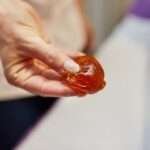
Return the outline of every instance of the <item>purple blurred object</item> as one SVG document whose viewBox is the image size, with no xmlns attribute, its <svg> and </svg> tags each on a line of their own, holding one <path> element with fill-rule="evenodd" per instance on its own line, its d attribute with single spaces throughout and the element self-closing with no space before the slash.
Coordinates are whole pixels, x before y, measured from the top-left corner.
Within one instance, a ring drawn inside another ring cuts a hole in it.
<svg viewBox="0 0 150 150">
<path fill-rule="evenodd" d="M 150 0 L 136 0 L 132 7 L 131 6 L 130 13 L 143 18 L 148 18 L 149 20 L 150 16 Z"/>
</svg>

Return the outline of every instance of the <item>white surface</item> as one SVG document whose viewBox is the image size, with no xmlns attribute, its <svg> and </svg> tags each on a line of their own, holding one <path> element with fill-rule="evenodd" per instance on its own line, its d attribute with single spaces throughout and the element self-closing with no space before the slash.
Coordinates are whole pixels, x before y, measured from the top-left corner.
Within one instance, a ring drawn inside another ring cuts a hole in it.
<svg viewBox="0 0 150 150">
<path fill-rule="evenodd" d="M 104 91 L 96 95 L 83 98 L 69 98 L 65 100 L 61 100 L 58 104 L 43 120 L 27 137 L 17 149 L 18 150 L 47 150 L 51 149 L 56 150 L 104 150 L 149 150 L 147 149 L 143 149 L 144 139 L 144 119 L 146 95 L 147 67 L 147 58 L 149 51 L 146 47 L 142 47 L 142 43 L 135 43 L 125 35 L 123 36 L 116 32 L 104 45 L 97 55 L 101 60 L 105 68 L 107 82 L 107 86 Z"/>
</svg>

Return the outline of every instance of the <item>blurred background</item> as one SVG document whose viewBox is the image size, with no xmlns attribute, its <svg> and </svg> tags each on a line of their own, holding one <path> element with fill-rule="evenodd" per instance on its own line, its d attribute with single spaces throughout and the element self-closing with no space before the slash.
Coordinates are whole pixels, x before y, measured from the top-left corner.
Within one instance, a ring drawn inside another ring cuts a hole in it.
<svg viewBox="0 0 150 150">
<path fill-rule="evenodd" d="M 134 0 L 98 0 L 85 0 L 85 9 L 92 23 L 94 28 L 96 31 L 96 46 L 99 47 L 100 45 L 104 40 L 112 31 L 115 25 L 119 23 L 122 18 L 126 13 L 128 8 L 133 2 Z"/>
<path fill-rule="evenodd" d="M 49 149 L 58 150 L 109 150 L 150 150 L 150 143 L 149 145 L 150 132 L 149 101 L 150 97 L 149 92 L 149 78 L 150 72 L 149 47 L 150 45 L 145 42 L 149 43 L 150 31 L 146 28 L 150 26 L 150 22 L 145 19 L 142 19 L 128 14 L 130 8 L 134 0 L 85 0 L 85 9 L 91 21 L 95 31 L 96 41 L 95 56 L 100 59 L 105 69 L 107 85 L 105 89 L 100 93 L 82 98 L 63 98 L 58 101 L 39 122 L 23 139 L 16 148 L 16 150 L 51 150 Z"/>
</svg>

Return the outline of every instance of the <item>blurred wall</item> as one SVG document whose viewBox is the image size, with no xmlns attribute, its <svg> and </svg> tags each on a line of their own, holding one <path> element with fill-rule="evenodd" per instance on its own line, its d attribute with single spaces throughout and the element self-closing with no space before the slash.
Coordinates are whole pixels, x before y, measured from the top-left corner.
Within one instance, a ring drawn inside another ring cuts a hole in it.
<svg viewBox="0 0 150 150">
<path fill-rule="evenodd" d="M 124 14 L 126 11 L 128 6 L 131 2 L 133 0 L 85 0 L 86 6 L 86 10 L 88 14 L 89 15 L 94 27 L 96 31 L 96 45 L 98 46 L 105 38 L 111 31 L 112 29 Z"/>
</svg>

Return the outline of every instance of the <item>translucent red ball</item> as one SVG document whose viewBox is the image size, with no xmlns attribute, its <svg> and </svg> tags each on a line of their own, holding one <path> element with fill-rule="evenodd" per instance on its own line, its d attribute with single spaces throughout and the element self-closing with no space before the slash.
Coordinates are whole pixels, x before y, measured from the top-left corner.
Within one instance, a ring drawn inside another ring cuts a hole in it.
<svg viewBox="0 0 150 150">
<path fill-rule="evenodd" d="M 63 80 L 69 87 L 73 89 L 73 91 L 77 93 L 79 95 L 92 94 L 97 92 L 101 90 L 105 87 L 104 75 L 104 71 L 101 65 L 94 57 L 88 56 L 81 56 L 74 59 L 74 61 L 80 65 L 80 71 L 77 73 L 72 73 L 65 70 L 63 74 Z"/>
</svg>

